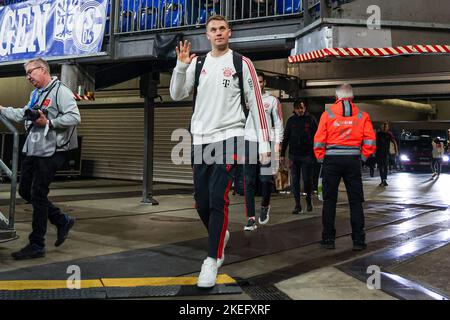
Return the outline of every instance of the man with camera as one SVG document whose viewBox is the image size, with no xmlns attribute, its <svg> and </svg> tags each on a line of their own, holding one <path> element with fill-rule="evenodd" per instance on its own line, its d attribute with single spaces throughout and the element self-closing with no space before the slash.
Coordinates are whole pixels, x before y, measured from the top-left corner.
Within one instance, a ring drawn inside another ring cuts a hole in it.
<svg viewBox="0 0 450 320">
<path fill-rule="evenodd" d="M 4 107 L 0 105 L 0 111 L 3 116 L 15 122 L 24 122 L 27 134 L 22 152 L 26 155 L 23 159 L 21 164 L 19 193 L 21 197 L 32 204 L 33 208 L 32 231 L 29 237 L 29 244 L 19 251 L 11 254 L 17 260 L 37 258 L 45 256 L 45 236 L 47 228 L 47 219 L 57 227 L 57 239 L 54 246 L 59 246 L 66 240 L 69 230 L 73 227 L 75 219 L 63 213 L 48 200 L 49 186 L 55 176 L 57 170 L 64 165 L 69 150 L 77 148 L 77 138 L 76 127 L 81 121 L 80 114 L 72 92 L 55 77 L 51 77 L 48 63 L 40 57 L 29 61 L 24 64 L 27 79 L 36 89 L 31 93 L 29 103 L 22 108 Z"/>
</svg>

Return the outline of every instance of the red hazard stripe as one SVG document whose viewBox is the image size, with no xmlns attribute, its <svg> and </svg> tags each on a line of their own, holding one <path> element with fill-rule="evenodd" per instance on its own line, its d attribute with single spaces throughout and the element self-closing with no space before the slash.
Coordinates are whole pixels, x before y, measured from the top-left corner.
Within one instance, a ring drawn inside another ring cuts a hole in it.
<svg viewBox="0 0 450 320">
<path fill-rule="evenodd" d="M 438 52 L 442 52 L 444 51 L 440 48 L 438 47 L 440 46 L 435 45 L 431 46 Z"/>
<path fill-rule="evenodd" d="M 363 56 L 364 56 L 364 54 L 362 50 L 359 49 L 361 48 L 354 48 L 355 52 L 357 52 L 358 55 Z"/>
<path fill-rule="evenodd" d="M 422 48 L 421 50 L 420 47 L 416 45 L 412 46 L 416 51 L 416 53 L 420 52 L 418 53 L 422 52 Z"/>
<path fill-rule="evenodd" d="M 427 46 L 429 45 L 425 46 L 424 46 L 426 51 L 429 53 L 434 53 L 434 52 L 431 48 L 431 46 Z"/>
<path fill-rule="evenodd" d="M 378 48 L 373 48 L 376 52 L 378 56 L 383 56 L 384 55 L 382 51 Z"/>
<path fill-rule="evenodd" d="M 385 51 L 390 55 L 394 55 L 397 53 L 393 50 L 395 49 L 393 48 L 384 48 Z M 392 50 L 390 49 L 394 49 Z"/>
<path fill-rule="evenodd" d="M 342 57 L 351 56 L 391 56 L 409 54 L 420 54 L 422 53 L 429 54 L 450 53 L 450 45 L 407 45 L 405 46 L 378 48 L 325 48 L 320 50 L 309 52 L 294 56 L 289 57 L 289 62 L 301 62 L 320 59 L 329 56 L 338 56 Z"/>
<path fill-rule="evenodd" d="M 261 128 L 263 132 L 263 140 L 265 141 L 269 141 L 268 127 L 266 119 L 260 90 L 256 90 L 256 86 L 258 86 L 258 80 L 255 69 L 254 69 L 253 65 L 249 59 L 245 57 L 243 57 L 243 61 L 245 61 L 247 65 L 250 72 L 251 77 L 254 84 L 255 90 L 254 90 L 257 103 L 258 111 L 260 120 Z"/>
<path fill-rule="evenodd" d="M 376 55 L 376 51 L 375 53 L 371 48 L 367 48 L 365 49 L 366 51 L 369 55 L 370 56 L 375 56 Z"/>
<path fill-rule="evenodd" d="M 228 228 L 228 212 L 229 200 L 228 196 L 232 183 L 233 180 L 231 179 L 228 184 L 224 194 L 224 202 L 225 200 L 224 207 L 224 220 L 221 232 L 219 244 L 217 254 L 217 259 L 221 259 L 222 258 L 222 254 L 226 232 Z"/>
<path fill-rule="evenodd" d="M 409 47 L 411 46 L 404 46 L 403 48 L 409 53 L 414 53 L 414 51 Z"/>
</svg>

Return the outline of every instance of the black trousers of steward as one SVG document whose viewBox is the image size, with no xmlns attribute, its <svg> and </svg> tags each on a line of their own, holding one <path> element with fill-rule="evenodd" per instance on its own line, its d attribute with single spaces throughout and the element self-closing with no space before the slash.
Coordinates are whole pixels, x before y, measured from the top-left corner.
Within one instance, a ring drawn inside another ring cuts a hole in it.
<svg viewBox="0 0 450 320">
<path fill-rule="evenodd" d="M 350 208 L 350 216 L 352 231 L 352 239 L 355 244 L 365 243 L 365 232 L 364 230 L 365 222 L 362 204 L 364 200 L 361 172 L 361 165 L 360 156 L 349 156 L 342 155 L 338 156 L 325 156 L 322 175 L 323 179 L 323 195 L 324 201 L 322 215 L 323 230 L 322 235 L 322 240 L 334 240 L 336 236 L 335 222 L 336 210 L 336 205 L 338 198 L 338 190 L 341 178 L 344 180 Z"/>
</svg>

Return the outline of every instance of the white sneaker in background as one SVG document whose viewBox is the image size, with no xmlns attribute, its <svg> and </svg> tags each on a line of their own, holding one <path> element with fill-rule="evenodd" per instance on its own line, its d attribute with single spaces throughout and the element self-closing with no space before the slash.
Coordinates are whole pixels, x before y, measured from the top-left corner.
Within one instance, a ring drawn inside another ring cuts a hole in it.
<svg viewBox="0 0 450 320">
<path fill-rule="evenodd" d="M 249 218 L 247 223 L 244 227 L 244 231 L 252 231 L 257 229 L 256 220 L 254 217 L 253 218 Z"/>
<path fill-rule="evenodd" d="M 270 205 L 266 207 L 263 207 L 262 205 L 259 219 L 259 223 L 262 225 L 267 224 L 269 221 Z"/>
</svg>

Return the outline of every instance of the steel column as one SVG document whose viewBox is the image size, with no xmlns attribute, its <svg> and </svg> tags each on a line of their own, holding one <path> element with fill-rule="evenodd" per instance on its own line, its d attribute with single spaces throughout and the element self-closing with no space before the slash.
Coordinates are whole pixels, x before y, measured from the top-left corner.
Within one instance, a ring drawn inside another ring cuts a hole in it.
<svg viewBox="0 0 450 320">
<path fill-rule="evenodd" d="M 154 114 L 155 104 L 154 100 L 157 95 L 157 83 L 155 75 L 159 78 L 159 74 L 149 73 L 140 77 L 140 84 L 141 96 L 145 97 L 144 108 L 144 152 L 143 175 L 143 198 L 141 202 L 152 205 L 158 205 L 159 203 L 153 197 L 153 178 L 154 134 Z"/>
</svg>

